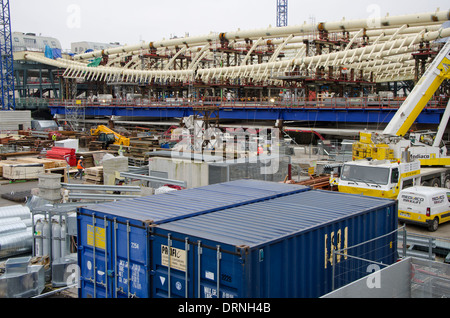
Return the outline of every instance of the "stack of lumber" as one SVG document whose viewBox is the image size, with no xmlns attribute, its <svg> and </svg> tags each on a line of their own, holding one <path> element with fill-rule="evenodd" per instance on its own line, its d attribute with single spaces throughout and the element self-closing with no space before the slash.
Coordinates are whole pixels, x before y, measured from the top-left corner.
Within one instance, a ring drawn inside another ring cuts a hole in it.
<svg viewBox="0 0 450 318">
<path fill-rule="evenodd" d="M 138 137 L 130 138 L 130 146 L 128 147 L 123 146 L 122 149 L 124 156 L 136 158 L 140 158 L 144 159 L 149 157 L 145 153 L 151 152 L 155 150 L 161 150 L 159 144 L 159 140 L 149 136 L 150 137 Z M 118 145 L 111 145 L 107 148 L 113 152 L 118 153 L 120 146 Z"/>
<path fill-rule="evenodd" d="M 20 158 L 16 161 L 23 163 L 41 163 L 44 165 L 44 169 L 51 169 L 58 168 L 67 167 L 67 162 L 63 160 L 55 159 L 43 159 L 28 157 L 24 158 Z"/>
<path fill-rule="evenodd" d="M 3 166 L 7 165 L 16 164 L 17 162 L 18 161 L 8 160 L 4 160 L 0 161 L 0 177 L 3 177 Z"/>
<path fill-rule="evenodd" d="M 92 184 L 103 184 L 103 167 L 101 166 L 97 167 L 93 167 L 87 168 L 85 170 L 85 174 L 84 179 L 85 177 L 85 183 Z"/>
<path fill-rule="evenodd" d="M 103 148 L 103 142 L 97 141 L 90 141 L 88 147 L 89 151 L 95 151 L 102 150 Z"/>
<path fill-rule="evenodd" d="M 38 173 L 44 173 L 45 171 L 49 171 L 57 169 L 61 169 L 66 168 L 67 164 L 64 160 L 50 159 L 43 159 L 32 157 L 22 157 L 20 158 L 0 161 L 0 177 L 3 177 L 7 179 L 37 179 Z"/>
</svg>

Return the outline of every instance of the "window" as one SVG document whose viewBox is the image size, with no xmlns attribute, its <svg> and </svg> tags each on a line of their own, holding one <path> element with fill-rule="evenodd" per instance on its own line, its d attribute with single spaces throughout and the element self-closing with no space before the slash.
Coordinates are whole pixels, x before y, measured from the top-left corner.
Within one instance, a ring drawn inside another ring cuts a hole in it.
<svg viewBox="0 0 450 318">
<path fill-rule="evenodd" d="M 386 185 L 389 181 L 390 170 L 389 168 L 377 167 L 361 166 L 353 165 L 344 165 L 342 172 L 341 179 L 351 181 L 359 181 Z"/>
<path fill-rule="evenodd" d="M 17 42 L 19 42 L 19 38 L 18 37 L 14 37 L 14 41 Z"/>
<path fill-rule="evenodd" d="M 25 44 L 30 45 L 34 45 L 36 44 L 36 40 L 34 39 L 28 38 L 24 38 L 24 40 Z"/>
</svg>

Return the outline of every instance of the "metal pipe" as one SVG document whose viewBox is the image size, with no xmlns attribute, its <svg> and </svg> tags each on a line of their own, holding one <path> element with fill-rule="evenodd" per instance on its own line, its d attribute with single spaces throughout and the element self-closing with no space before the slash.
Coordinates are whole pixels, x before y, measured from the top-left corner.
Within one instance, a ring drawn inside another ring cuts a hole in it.
<svg viewBox="0 0 450 318">
<path fill-rule="evenodd" d="M 254 77 L 261 79 L 268 78 L 270 69 L 275 70 L 295 66 L 295 65 L 303 67 L 317 65 L 326 61 L 335 60 L 334 65 L 339 65 L 343 64 L 348 56 L 353 58 L 358 57 L 360 61 L 365 59 L 375 53 L 377 59 L 382 59 L 393 54 L 405 54 L 414 50 L 413 45 L 417 44 L 422 41 L 431 41 L 440 38 L 450 36 L 450 28 L 435 31 L 426 32 L 420 37 L 414 36 L 410 36 L 368 46 L 361 48 L 339 52 L 332 53 L 319 56 L 297 58 L 293 60 L 285 60 L 267 63 L 252 65 L 245 65 L 207 69 L 198 69 L 196 77 L 200 77 L 205 80 L 227 76 L 229 79 L 233 73 L 233 79 L 239 76 Z M 107 67 L 90 68 L 85 64 L 79 63 L 77 64 L 61 59 L 57 61 L 45 58 L 34 53 L 27 53 L 23 56 L 27 59 L 46 64 L 69 69 L 69 75 L 81 76 L 83 71 L 83 77 L 89 76 L 92 72 L 101 71 L 111 75 L 114 74 L 123 78 L 129 82 L 136 81 L 144 77 L 150 79 L 160 79 L 162 80 L 170 78 L 177 80 L 190 79 L 194 77 L 194 70 L 150 70 L 149 71 L 124 69 Z"/>
<path fill-rule="evenodd" d="M 31 218 L 31 213 L 30 209 L 26 206 L 18 205 L 12 205 L 14 206 L 0 207 L 0 219 L 7 218 L 15 217 L 19 217 L 22 219 L 27 219 Z"/>
<path fill-rule="evenodd" d="M 168 234 L 168 252 L 167 250 L 168 256 L 168 298 L 171 298 L 171 234 Z"/>
<path fill-rule="evenodd" d="M 118 253 L 117 246 L 117 234 L 118 224 L 116 218 L 114 218 L 114 259 L 115 257 L 114 264 L 114 271 L 115 283 L 114 294 L 116 299 L 117 297 L 117 293 L 118 289 L 117 284 L 117 276 L 118 278 L 117 269 L 117 251 Z"/>
<path fill-rule="evenodd" d="M 213 33 L 201 36 L 180 38 L 138 44 L 125 46 L 76 55 L 73 59 L 77 60 L 88 59 L 105 55 L 118 54 L 132 51 L 145 50 L 161 47 L 179 47 L 196 45 L 209 42 L 219 42 L 223 39 L 228 41 L 242 39 L 257 39 L 261 37 L 268 38 L 274 38 L 281 37 L 292 34 L 295 35 L 305 35 L 315 31 L 342 32 L 343 30 L 348 31 L 357 31 L 364 28 L 370 29 L 373 22 L 369 19 L 361 19 L 357 20 L 343 20 L 336 22 L 323 22 L 316 24 L 304 24 L 300 26 L 272 27 L 254 30 L 240 30 L 232 32 L 222 33 Z M 400 27 L 405 24 L 417 26 L 450 20 L 450 10 L 444 11 L 427 13 L 413 14 L 380 18 L 373 27 L 381 28 L 381 26 Z"/>
<path fill-rule="evenodd" d="M 198 260 L 197 265 L 198 263 L 197 276 L 197 292 L 198 298 L 201 298 L 201 256 L 202 252 L 201 241 L 198 241 L 197 254 Z"/>
<path fill-rule="evenodd" d="M 0 256 L 3 257 L 13 254 L 19 251 L 24 251 L 32 249 L 32 245 L 33 239 L 32 235 L 31 228 L 27 228 L 25 231 L 11 234 L 5 235 L 0 236 Z"/>
<path fill-rule="evenodd" d="M 71 199 L 80 199 L 101 200 L 119 200 L 135 198 L 139 198 L 142 196 L 136 195 L 122 195 L 104 194 L 100 194 L 80 193 L 69 193 L 68 198 Z"/>
<path fill-rule="evenodd" d="M 105 298 L 108 298 L 108 257 L 107 253 L 108 249 L 108 244 L 107 240 L 108 236 L 107 231 L 107 227 L 108 225 L 106 216 L 104 216 L 104 220 L 105 236 Z"/>
<path fill-rule="evenodd" d="M 220 261 L 222 257 L 222 255 L 220 251 L 220 245 L 217 245 L 217 280 L 217 298 L 220 298 Z"/>
<path fill-rule="evenodd" d="M 168 184 L 176 185 L 184 187 L 186 187 L 188 182 L 176 180 L 163 178 L 156 177 L 143 175 L 134 174 L 126 172 L 121 172 L 119 176 L 130 179 L 135 179 L 148 181 L 153 182 L 158 182 Z"/>
<path fill-rule="evenodd" d="M 185 298 L 188 298 L 188 274 L 189 262 L 188 264 L 189 258 L 189 248 L 190 248 L 189 244 L 189 240 L 186 236 L 185 241 L 185 247 L 186 257 L 185 262 L 186 266 L 185 273 Z"/>
<path fill-rule="evenodd" d="M 130 293 L 131 295 L 130 288 L 130 224 L 128 220 L 127 222 L 127 298 L 130 298 Z"/>
<path fill-rule="evenodd" d="M 92 217 L 92 222 L 93 230 L 92 228 L 93 234 L 93 278 L 94 298 L 96 298 L 96 284 L 97 286 L 96 279 L 96 227 L 96 222 L 95 215 L 93 212 Z"/>
<path fill-rule="evenodd" d="M 141 190 L 142 189 L 138 186 L 123 186 L 101 185 L 79 184 L 68 184 L 62 183 L 61 186 L 69 190 L 79 190 L 100 191 L 111 191 L 132 192 L 140 192 Z"/>
</svg>

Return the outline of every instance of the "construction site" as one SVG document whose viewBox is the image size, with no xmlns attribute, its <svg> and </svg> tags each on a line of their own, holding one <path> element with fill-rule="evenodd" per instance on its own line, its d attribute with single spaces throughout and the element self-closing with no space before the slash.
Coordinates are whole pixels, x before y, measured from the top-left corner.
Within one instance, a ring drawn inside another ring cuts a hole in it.
<svg viewBox="0 0 450 318">
<path fill-rule="evenodd" d="M 288 24 L 288 0 L 276 0 L 276 26 L 260 29 L 228 31 L 127 44 L 94 42 L 73 42 L 70 50 L 65 50 L 57 37 L 11 31 L 10 3 L 3 0 L 0 38 L 2 59 L 0 131 L 0 298 L 444 298 L 450 295 L 450 161 L 448 120 L 450 115 L 450 9 L 392 16 L 329 21 L 310 20 L 300 25 Z M 399 203 L 421 202 L 403 191 L 420 187 L 441 189 L 445 212 L 404 210 Z M 381 287 L 372 288 L 365 282 L 381 277 Z"/>
</svg>

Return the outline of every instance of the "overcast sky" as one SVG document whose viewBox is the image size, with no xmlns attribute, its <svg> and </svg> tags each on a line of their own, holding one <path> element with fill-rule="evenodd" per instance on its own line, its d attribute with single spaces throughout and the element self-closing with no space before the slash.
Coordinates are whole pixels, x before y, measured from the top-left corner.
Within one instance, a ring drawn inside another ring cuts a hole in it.
<svg viewBox="0 0 450 318">
<path fill-rule="evenodd" d="M 10 0 L 12 30 L 27 33 L 34 33 L 59 39 L 64 49 L 70 49 L 70 43 L 79 41 L 108 42 L 119 42 L 123 44 L 135 44 L 141 41 L 158 41 L 173 36 L 184 37 L 187 32 L 190 36 L 203 35 L 211 32 L 223 32 L 264 28 L 270 25 L 276 27 L 276 0 L 162 0 L 158 1 L 127 0 Z M 445 11 L 450 9 L 448 0 L 381 0 L 377 1 L 353 0 L 317 0 L 313 1 L 297 0 L 289 0 L 288 25 L 299 25 L 314 19 L 316 23 L 340 21 L 344 17 L 348 20 L 370 18 L 377 14 L 384 17 L 388 12 L 390 16 L 426 12 L 433 12 L 438 8 Z"/>
</svg>

